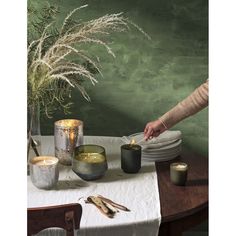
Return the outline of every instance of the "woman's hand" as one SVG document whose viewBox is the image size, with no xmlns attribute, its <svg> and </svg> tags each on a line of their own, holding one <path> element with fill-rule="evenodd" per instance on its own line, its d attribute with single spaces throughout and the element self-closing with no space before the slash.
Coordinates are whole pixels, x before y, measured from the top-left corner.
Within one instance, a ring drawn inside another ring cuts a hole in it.
<svg viewBox="0 0 236 236">
<path fill-rule="evenodd" d="M 148 123 L 147 124 L 144 130 L 144 134 L 145 140 L 148 140 L 158 136 L 163 132 L 167 129 L 166 128 L 160 120 L 156 120 Z"/>
</svg>

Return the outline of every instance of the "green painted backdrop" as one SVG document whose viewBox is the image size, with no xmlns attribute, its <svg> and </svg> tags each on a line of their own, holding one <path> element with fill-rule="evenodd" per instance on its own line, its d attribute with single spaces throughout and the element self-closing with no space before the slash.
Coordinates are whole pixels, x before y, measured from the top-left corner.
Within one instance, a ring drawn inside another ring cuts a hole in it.
<svg viewBox="0 0 236 236">
<path fill-rule="evenodd" d="M 42 134 L 53 134 L 53 122 L 58 119 L 71 117 L 80 119 L 84 121 L 84 135 L 93 135 L 123 136 L 142 131 L 148 121 L 156 119 L 185 97 L 208 78 L 208 3 L 204 0 L 145 0 L 112 0 L 89 0 L 85 1 L 79 0 L 52 0 L 48 1 L 57 4 L 60 9 L 59 21 L 71 10 L 81 5 L 88 3 L 89 7 L 79 12 L 79 17 L 85 19 L 101 16 L 105 14 L 122 12 L 147 32 L 152 37 L 150 41 L 143 37 L 140 33 L 133 29 L 126 33 L 112 35 L 110 40 L 112 48 L 116 55 L 115 59 L 108 55 L 102 50 L 93 47 L 90 49 L 99 54 L 104 78 L 98 77 L 99 82 L 96 86 L 86 85 L 92 100 L 91 104 L 86 102 L 78 92 L 74 92 L 72 114 L 67 116 L 59 112 L 55 114 L 53 120 L 42 116 L 41 123 Z M 183 133 L 184 144 L 194 150 L 207 155 L 208 149 L 208 108 L 181 122 L 172 129 L 180 129 Z M 35 4 L 40 4 L 44 1 L 34 0 Z"/>
</svg>

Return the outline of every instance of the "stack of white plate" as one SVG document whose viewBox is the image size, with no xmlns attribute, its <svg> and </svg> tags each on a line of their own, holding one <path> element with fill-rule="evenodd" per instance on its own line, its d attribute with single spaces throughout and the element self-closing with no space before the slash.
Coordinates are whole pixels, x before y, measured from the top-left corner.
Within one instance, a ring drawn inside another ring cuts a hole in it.
<svg viewBox="0 0 236 236">
<path fill-rule="evenodd" d="M 157 137 L 145 142 L 143 133 L 139 133 L 133 134 L 129 136 L 123 136 L 122 139 L 125 143 L 130 143 L 132 139 L 134 139 L 136 143 L 142 146 L 142 160 L 147 161 L 153 161 L 158 162 L 171 160 L 175 158 L 180 155 L 181 151 L 181 145 L 182 141 L 181 136 L 181 132 L 179 131 L 166 131 Z"/>
<path fill-rule="evenodd" d="M 180 155 L 181 151 L 181 145 L 182 141 L 181 139 L 172 143 L 160 148 L 153 148 L 149 147 L 152 145 L 149 145 L 147 149 L 143 148 L 142 155 L 142 159 L 148 161 L 166 161 L 171 160 Z"/>
</svg>

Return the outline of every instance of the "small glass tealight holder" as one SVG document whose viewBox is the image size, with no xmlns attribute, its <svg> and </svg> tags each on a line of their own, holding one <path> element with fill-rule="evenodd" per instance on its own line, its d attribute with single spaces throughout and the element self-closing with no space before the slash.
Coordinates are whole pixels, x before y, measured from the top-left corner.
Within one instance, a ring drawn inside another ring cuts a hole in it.
<svg viewBox="0 0 236 236">
<path fill-rule="evenodd" d="M 173 184 L 180 186 L 184 186 L 186 184 L 188 171 L 188 165 L 186 163 L 180 162 L 175 162 L 177 163 L 172 163 L 170 166 L 170 178 Z"/>
<path fill-rule="evenodd" d="M 36 156 L 38 157 L 34 157 L 29 161 L 30 165 L 30 174 L 32 183 L 38 188 L 41 189 L 51 189 L 56 186 L 57 183 L 59 178 L 58 159 L 58 158 L 50 156 Z"/>
</svg>

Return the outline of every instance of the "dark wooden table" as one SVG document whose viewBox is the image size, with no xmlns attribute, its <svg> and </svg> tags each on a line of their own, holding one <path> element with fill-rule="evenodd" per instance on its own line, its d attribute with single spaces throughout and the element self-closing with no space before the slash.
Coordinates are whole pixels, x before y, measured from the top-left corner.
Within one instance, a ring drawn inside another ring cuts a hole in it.
<svg viewBox="0 0 236 236">
<path fill-rule="evenodd" d="M 159 192 L 160 196 L 161 212 L 162 217 L 160 229 L 159 236 L 180 236 L 183 232 L 207 219 L 208 217 L 208 158 L 202 156 L 189 151 L 183 150 L 181 156 L 176 159 L 171 161 L 165 162 L 156 163 L 156 169 L 158 176 Z M 188 180 L 185 186 L 176 186 L 170 182 L 170 163 L 174 162 L 179 161 L 187 163 L 189 167 L 188 172 Z"/>
</svg>

